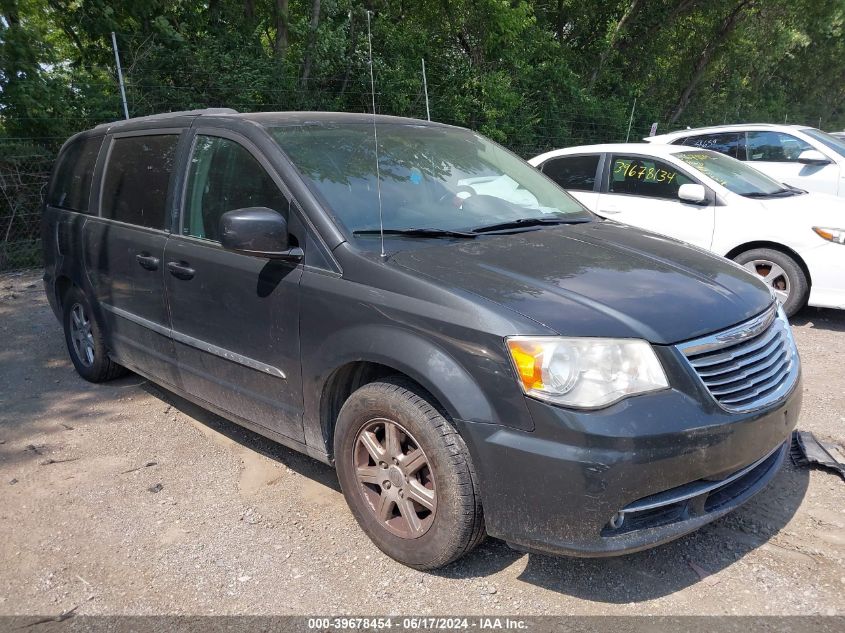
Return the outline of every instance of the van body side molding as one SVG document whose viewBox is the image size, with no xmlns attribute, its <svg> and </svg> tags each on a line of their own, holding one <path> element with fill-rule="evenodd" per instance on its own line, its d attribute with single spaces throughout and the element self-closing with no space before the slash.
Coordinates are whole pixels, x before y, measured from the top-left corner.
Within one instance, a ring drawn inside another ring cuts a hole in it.
<svg viewBox="0 0 845 633">
<path fill-rule="evenodd" d="M 122 318 L 126 319 L 173 340 L 217 356 L 229 361 L 234 362 L 255 370 L 286 380 L 286 375 L 281 369 L 220 347 L 162 326 L 149 320 L 122 309 L 100 302 L 101 306 L 106 310 Z"/>
</svg>

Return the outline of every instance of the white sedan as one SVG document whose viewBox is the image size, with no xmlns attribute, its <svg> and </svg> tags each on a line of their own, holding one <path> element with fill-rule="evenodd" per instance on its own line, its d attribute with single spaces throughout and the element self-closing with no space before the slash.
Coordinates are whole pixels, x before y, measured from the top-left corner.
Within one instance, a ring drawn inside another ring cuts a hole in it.
<svg viewBox="0 0 845 633">
<path fill-rule="evenodd" d="M 791 316 L 804 305 L 845 309 L 845 199 L 823 194 L 811 194 L 776 181 L 741 162 L 716 152 L 690 146 L 643 144 L 610 144 L 575 147 L 545 153 L 528 161 L 600 216 L 670 236 L 728 257 L 756 274 L 769 286 Z"/>
<path fill-rule="evenodd" d="M 713 127 L 681 130 L 644 139 L 649 143 L 684 145 L 713 150 L 744 161 L 778 181 L 786 183 L 814 193 L 825 193 L 845 197 L 845 141 L 820 130 L 806 126 L 769 124 L 736 124 Z"/>
</svg>

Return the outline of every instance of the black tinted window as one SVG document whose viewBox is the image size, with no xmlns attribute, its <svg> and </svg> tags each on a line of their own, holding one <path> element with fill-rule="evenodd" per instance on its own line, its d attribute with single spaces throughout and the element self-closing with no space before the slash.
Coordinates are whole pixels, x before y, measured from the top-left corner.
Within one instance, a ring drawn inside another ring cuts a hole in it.
<svg viewBox="0 0 845 633">
<path fill-rule="evenodd" d="M 103 217 L 157 229 L 165 229 L 166 201 L 170 178 L 174 164 L 176 146 L 179 138 L 177 134 L 127 137 L 116 139 L 111 150 L 103 184 L 101 209 Z"/>
<path fill-rule="evenodd" d="M 218 231 L 219 218 L 225 212 L 248 207 L 267 207 L 287 216 L 288 201 L 261 165 L 244 147 L 233 141 L 223 138 L 199 135 L 197 139 L 190 166 L 183 230 L 184 234 L 212 240 L 219 240 Z"/>
<path fill-rule="evenodd" d="M 589 156 L 569 156 L 550 159 L 543 164 L 542 171 L 563 188 L 573 190 L 590 191 L 594 189 L 596 173 L 599 160 L 599 155 Z"/>
<path fill-rule="evenodd" d="M 684 138 L 679 144 L 712 150 L 741 160 L 745 160 L 744 133 L 717 133 L 713 134 L 701 135 Z"/>
<path fill-rule="evenodd" d="M 672 166 L 663 162 L 648 158 L 615 155 L 612 160 L 609 187 L 609 193 L 635 195 L 671 199 L 677 199 L 679 187 L 683 184 L 694 182 Z"/>
<path fill-rule="evenodd" d="M 69 146 L 62 155 L 48 194 L 47 202 L 51 205 L 80 212 L 87 212 L 94 167 L 103 137 L 97 137 L 78 141 Z"/>
<path fill-rule="evenodd" d="M 799 156 L 803 151 L 813 149 L 808 143 L 791 135 L 779 132 L 767 131 L 747 132 L 747 144 L 748 160 L 753 161 L 778 162 L 797 162 Z"/>
</svg>

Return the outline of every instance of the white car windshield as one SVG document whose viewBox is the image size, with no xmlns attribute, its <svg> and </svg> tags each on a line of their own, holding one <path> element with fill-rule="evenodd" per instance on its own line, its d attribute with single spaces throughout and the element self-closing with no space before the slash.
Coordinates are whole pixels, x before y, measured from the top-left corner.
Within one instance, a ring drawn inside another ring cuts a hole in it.
<svg viewBox="0 0 845 633">
<path fill-rule="evenodd" d="M 794 195 L 800 191 L 788 187 L 738 160 L 720 153 L 708 150 L 698 149 L 678 152 L 674 154 L 676 158 L 710 178 L 734 193 L 748 197 L 761 197 L 787 195 Z"/>
<path fill-rule="evenodd" d="M 378 125 L 378 160 L 379 184 L 377 188 L 376 156 L 372 124 L 312 124 L 269 128 L 269 132 L 303 175 L 309 187 L 324 200 L 329 210 L 350 233 L 367 234 L 379 229 L 379 194 L 381 198 L 384 229 L 395 232 L 427 230 L 471 232 L 501 224 L 564 223 L 590 221 L 594 217 L 579 202 L 534 168 L 488 139 L 467 130 L 447 127 L 388 123 Z"/>
<path fill-rule="evenodd" d="M 817 129 L 812 128 L 800 130 L 805 134 L 815 139 L 823 144 L 828 148 L 832 150 L 841 156 L 845 158 L 845 139 L 837 137 Z"/>
</svg>

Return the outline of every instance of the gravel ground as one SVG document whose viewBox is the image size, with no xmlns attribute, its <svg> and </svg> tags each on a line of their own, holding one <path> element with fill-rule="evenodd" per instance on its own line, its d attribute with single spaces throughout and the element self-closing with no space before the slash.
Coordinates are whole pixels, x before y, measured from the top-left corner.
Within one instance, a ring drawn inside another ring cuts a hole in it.
<svg viewBox="0 0 845 633">
<path fill-rule="evenodd" d="M 470 556 L 436 573 L 415 572 L 386 558 L 366 539 L 347 510 L 333 470 L 206 412 L 134 375 L 96 386 L 77 377 L 67 357 L 61 330 L 49 309 L 37 274 L 0 275 L 0 535 L 0 614 L 57 614 L 76 608 L 75 614 L 498 614 L 524 615 L 567 614 L 845 614 L 845 482 L 832 473 L 786 466 L 770 487 L 740 510 L 681 540 L 646 552 L 612 559 L 585 560 L 521 554 L 490 538 Z M 809 309 L 793 320 L 805 370 L 805 399 L 799 427 L 827 440 L 845 442 L 845 375 L 842 352 L 845 342 L 845 312 Z"/>
</svg>

